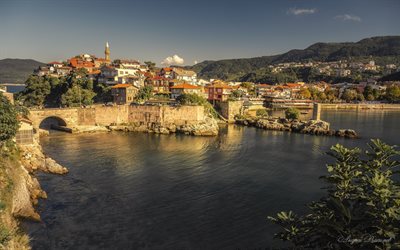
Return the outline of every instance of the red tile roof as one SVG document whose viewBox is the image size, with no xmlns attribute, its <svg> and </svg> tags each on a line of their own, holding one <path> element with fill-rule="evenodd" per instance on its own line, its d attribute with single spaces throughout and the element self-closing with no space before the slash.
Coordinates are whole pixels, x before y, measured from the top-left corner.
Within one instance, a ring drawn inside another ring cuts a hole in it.
<svg viewBox="0 0 400 250">
<path fill-rule="evenodd" d="M 176 85 L 170 88 L 173 89 L 200 89 L 200 87 L 185 83 L 177 85 Z"/>
<path fill-rule="evenodd" d="M 291 83 L 286 83 L 285 85 L 290 88 L 292 88 L 301 87 L 302 85 L 301 84 Z"/>
<path fill-rule="evenodd" d="M 47 63 L 48 65 L 53 64 L 63 65 L 62 64 L 62 63 L 55 61 Z"/>
<path fill-rule="evenodd" d="M 70 65 L 74 68 L 90 68 L 94 67 L 94 63 L 92 62 L 85 61 L 78 58 L 71 58 L 69 61 Z"/>
<path fill-rule="evenodd" d="M 119 84 L 112 86 L 112 88 L 126 88 L 132 86 L 131 84 Z"/>
<path fill-rule="evenodd" d="M 153 76 L 155 77 L 150 77 L 150 80 L 169 80 L 167 78 L 160 76 Z"/>
</svg>

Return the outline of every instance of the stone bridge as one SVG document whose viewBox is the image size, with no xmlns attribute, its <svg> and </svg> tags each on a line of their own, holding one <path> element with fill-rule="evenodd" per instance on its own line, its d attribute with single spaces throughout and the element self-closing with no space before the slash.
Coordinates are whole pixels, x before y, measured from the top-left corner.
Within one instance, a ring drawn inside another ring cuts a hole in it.
<svg viewBox="0 0 400 250">
<path fill-rule="evenodd" d="M 71 128 L 79 126 L 89 126 L 100 125 L 105 126 L 113 124 L 123 124 L 137 122 L 145 124 L 154 123 L 167 123 L 184 124 L 197 123 L 205 120 L 204 109 L 202 106 L 182 106 L 178 107 L 164 106 L 147 106 L 143 105 L 133 106 L 126 105 L 108 106 L 95 105 L 85 108 L 61 108 L 31 109 L 29 117 L 32 121 L 35 128 L 49 129 L 53 125 L 63 126 Z"/>
<path fill-rule="evenodd" d="M 33 123 L 34 128 L 49 128 L 51 124 L 60 125 L 58 126 L 74 127 L 79 125 L 79 108 L 51 108 L 47 109 L 34 109 L 30 110 L 29 118 Z"/>
</svg>

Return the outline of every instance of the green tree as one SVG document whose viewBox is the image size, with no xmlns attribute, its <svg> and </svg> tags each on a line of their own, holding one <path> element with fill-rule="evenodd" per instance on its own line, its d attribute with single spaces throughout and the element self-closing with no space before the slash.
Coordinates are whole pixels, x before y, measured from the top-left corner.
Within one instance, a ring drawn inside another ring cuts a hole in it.
<svg viewBox="0 0 400 250">
<path fill-rule="evenodd" d="M 311 97 L 311 93 L 309 89 L 307 88 L 301 88 L 300 92 L 299 90 L 299 94 L 302 98 L 306 99 L 310 99 Z"/>
<path fill-rule="evenodd" d="M 242 82 L 240 85 L 241 87 L 246 88 L 248 93 L 253 93 L 255 88 L 254 87 L 254 83 L 250 82 Z"/>
<path fill-rule="evenodd" d="M 49 81 L 43 77 L 42 77 L 31 75 L 27 80 L 25 83 L 26 85 L 25 89 L 22 94 L 22 98 L 24 105 L 30 107 L 34 106 L 43 107 L 45 103 L 45 100 L 48 94 L 50 94 L 51 86 Z"/>
<path fill-rule="evenodd" d="M 391 102 L 396 102 L 400 101 L 400 87 L 395 85 L 393 85 L 388 87 L 387 86 L 385 97 L 385 99 Z"/>
<path fill-rule="evenodd" d="M 94 101 L 98 103 L 103 103 L 112 102 L 113 100 L 113 98 L 111 92 L 111 86 L 109 86 L 103 83 L 100 83 L 96 82 L 93 89 L 96 94 L 95 98 L 94 96 Z"/>
<path fill-rule="evenodd" d="M 65 106 L 71 107 L 75 107 L 83 105 L 89 105 L 93 104 L 93 98 L 96 94 L 92 91 L 88 89 L 84 89 L 78 85 L 74 85 L 73 87 L 68 89 L 66 93 L 62 95 L 61 100 L 61 104 Z"/>
<path fill-rule="evenodd" d="M 148 100 L 153 96 L 152 91 L 153 93 L 153 89 L 152 86 L 145 86 L 141 88 L 140 88 L 136 97 L 136 100 L 140 101 L 144 101 Z"/>
<path fill-rule="evenodd" d="M 337 99 L 338 97 L 338 93 L 337 89 L 327 89 L 323 92 L 325 92 L 327 100 L 331 102 Z"/>
<path fill-rule="evenodd" d="M 241 98 L 241 96 L 242 98 L 244 94 L 243 91 L 239 90 L 233 90 L 230 95 L 230 97 L 229 95 L 230 99 L 236 100 Z"/>
<path fill-rule="evenodd" d="M 373 88 L 371 86 L 367 85 L 364 89 L 363 94 L 365 98 L 367 101 L 371 101 L 375 100 L 375 98 L 373 92 Z"/>
<path fill-rule="evenodd" d="M 363 94 L 359 93 L 358 92 L 356 99 L 357 97 L 357 100 L 362 102 L 363 100 L 364 102 L 365 98 Z"/>
<path fill-rule="evenodd" d="M 357 95 L 358 95 L 357 91 L 356 91 L 352 89 L 345 89 L 345 90 L 342 95 L 341 98 L 347 102 L 349 102 L 353 101 L 357 99 Z"/>
<path fill-rule="evenodd" d="M 260 117 L 268 116 L 268 113 L 266 109 L 258 109 L 256 112 L 256 116 L 262 116 Z"/>
<path fill-rule="evenodd" d="M 286 119 L 293 119 L 291 120 L 298 119 L 300 115 L 300 114 L 299 110 L 295 108 L 289 107 L 291 108 L 286 109 L 285 111 L 285 115 Z"/>
<path fill-rule="evenodd" d="M 318 95 L 318 100 L 322 101 L 326 101 L 327 99 L 327 97 L 325 93 L 323 92 L 319 92 Z"/>
<path fill-rule="evenodd" d="M 327 164 L 328 175 L 322 177 L 328 185 L 327 190 L 327 195 L 318 201 L 311 202 L 308 206 L 310 210 L 309 214 L 299 216 L 292 212 L 279 212 L 276 217 L 267 217 L 274 223 L 281 226 L 283 230 L 274 236 L 279 239 L 291 242 L 296 248 L 329 249 L 398 249 L 400 245 L 400 199 L 399 172 L 399 163 L 396 159 L 400 153 L 395 146 L 390 146 L 378 140 L 370 140 L 369 149 L 363 152 L 358 148 L 349 149 L 338 144 L 332 147 L 328 154 L 335 159 L 335 164 Z"/>
<path fill-rule="evenodd" d="M 314 87 L 310 87 L 309 90 L 311 95 L 311 99 L 314 100 L 319 100 L 319 95 L 320 91 L 316 88 Z"/>
<path fill-rule="evenodd" d="M 213 116 L 213 117 L 217 117 L 219 115 L 218 114 L 212 105 L 203 97 L 196 94 L 183 94 L 179 96 L 176 99 L 177 102 L 182 105 L 202 105 L 207 113 Z"/>
<path fill-rule="evenodd" d="M 19 123 L 17 117 L 17 111 L 15 108 L 7 98 L 0 92 L 0 144 L 5 141 L 10 139 L 14 137 L 19 127 Z"/>
</svg>

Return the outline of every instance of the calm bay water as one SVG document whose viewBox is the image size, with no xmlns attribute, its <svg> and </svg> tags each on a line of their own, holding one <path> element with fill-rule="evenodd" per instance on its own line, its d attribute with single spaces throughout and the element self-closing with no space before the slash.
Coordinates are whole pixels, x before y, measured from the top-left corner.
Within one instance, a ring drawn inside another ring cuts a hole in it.
<svg viewBox="0 0 400 250">
<path fill-rule="evenodd" d="M 31 236 L 33 249 L 261 249 L 280 244 L 272 238 L 277 228 L 266 220 L 267 216 L 283 210 L 306 211 L 304 204 L 319 198 L 323 193 L 323 183 L 317 178 L 326 173 L 325 163 L 330 160 L 324 153 L 334 144 L 341 143 L 350 146 L 364 147 L 370 138 L 380 138 L 391 144 L 400 144 L 400 112 L 379 111 L 375 112 L 365 112 L 347 111 L 343 112 L 329 111 L 323 113 L 322 119 L 329 121 L 333 128 L 353 128 L 363 137 L 355 140 L 332 137 L 322 137 L 263 130 L 232 125 L 224 128 L 219 137 L 194 137 L 179 135 L 159 135 L 130 133 L 85 134 L 81 135 L 55 134 L 42 140 L 43 147 L 46 153 L 71 170 L 67 176 L 40 174 L 40 181 L 49 198 L 40 202 L 38 208 L 43 219 L 41 223 L 23 223 Z"/>
</svg>

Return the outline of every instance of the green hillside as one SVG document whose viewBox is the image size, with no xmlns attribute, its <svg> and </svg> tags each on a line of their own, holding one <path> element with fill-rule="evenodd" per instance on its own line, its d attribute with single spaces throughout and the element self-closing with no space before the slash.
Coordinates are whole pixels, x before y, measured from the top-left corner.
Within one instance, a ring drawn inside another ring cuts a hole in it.
<svg viewBox="0 0 400 250">
<path fill-rule="evenodd" d="M 4 60 L 0 60 L 0 83 L 24 83 L 30 74 L 32 74 L 33 70 L 40 66 L 44 65 L 43 63 L 30 59 L 2 59 Z"/>
<path fill-rule="evenodd" d="M 193 66 L 187 67 L 197 72 L 200 78 L 218 78 L 226 80 L 239 80 L 249 74 L 256 74 L 265 69 L 268 65 L 281 63 L 292 62 L 325 61 L 334 61 L 342 59 L 362 60 L 373 59 L 379 64 L 390 63 L 400 64 L 400 36 L 385 36 L 383 37 L 377 37 L 367 38 L 355 43 L 351 42 L 339 43 L 316 43 L 304 49 L 299 49 L 291 50 L 283 54 L 270 56 L 265 56 L 253 58 L 220 60 L 216 61 L 205 61 Z"/>
</svg>

